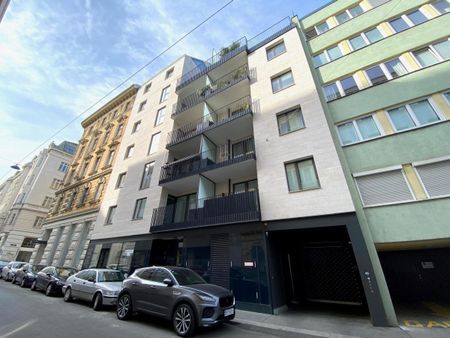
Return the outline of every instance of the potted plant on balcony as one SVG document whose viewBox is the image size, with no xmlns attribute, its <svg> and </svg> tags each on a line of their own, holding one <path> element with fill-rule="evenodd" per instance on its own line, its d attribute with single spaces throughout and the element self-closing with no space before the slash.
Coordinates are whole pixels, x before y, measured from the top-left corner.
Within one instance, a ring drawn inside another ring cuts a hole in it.
<svg viewBox="0 0 450 338">
<path fill-rule="evenodd" d="M 206 86 L 199 90 L 199 95 L 203 97 L 205 97 L 210 93 L 211 89 L 212 89 L 210 85 L 206 85 Z"/>
<path fill-rule="evenodd" d="M 240 42 L 233 42 L 232 44 L 226 47 L 221 48 L 219 54 L 221 58 L 225 57 L 227 54 L 240 47 Z"/>
</svg>

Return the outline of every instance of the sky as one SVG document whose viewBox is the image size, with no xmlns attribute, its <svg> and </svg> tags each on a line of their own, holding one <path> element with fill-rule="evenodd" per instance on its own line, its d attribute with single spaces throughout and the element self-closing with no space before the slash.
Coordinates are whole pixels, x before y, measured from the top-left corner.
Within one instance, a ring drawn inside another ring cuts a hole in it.
<svg viewBox="0 0 450 338">
<path fill-rule="evenodd" d="M 0 183 L 14 173 L 9 167 L 19 161 L 62 127 L 203 20 L 230 1 L 227 0 L 83 0 L 12 0 L 0 25 Z M 140 84 L 149 79 L 161 69 L 182 55 L 186 54 L 205 60 L 221 48 L 244 36 L 250 39 L 283 18 L 294 15 L 304 16 L 330 0 L 234 0 L 230 5 L 108 97 L 52 139 L 56 144 L 64 140 L 78 142 L 82 133 L 80 122 L 109 100 L 133 83 Z M 38 153 L 40 149 L 20 163 L 24 164 Z"/>
</svg>

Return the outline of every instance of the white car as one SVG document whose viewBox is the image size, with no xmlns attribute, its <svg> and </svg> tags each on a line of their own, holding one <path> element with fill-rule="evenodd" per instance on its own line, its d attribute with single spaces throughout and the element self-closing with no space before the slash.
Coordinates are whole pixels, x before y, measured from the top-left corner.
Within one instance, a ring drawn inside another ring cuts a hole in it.
<svg viewBox="0 0 450 338">
<path fill-rule="evenodd" d="M 13 261 L 9 263 L 4 267 L 3 268 L 1 272 L 1 276 L 5 281 L 9 281 L 12 280 L 15 275 L 16 271 L 21 268 L 26 264 L 28 264 L 25 262 Z"/>
<path fill-rule="evenodd" d="M 119 294 L 122 288 L 122 281 L 125 279 L 121 271 L 110 269 L 86 269 L 68 278 L 62 290 L 64 295 L 64 301 L 69 302 L 74 299 L 78 299 L 92 302 L 93 309 L 97 311 L 101 309 L 103 305 L 115 305 Z"/>
</svg>

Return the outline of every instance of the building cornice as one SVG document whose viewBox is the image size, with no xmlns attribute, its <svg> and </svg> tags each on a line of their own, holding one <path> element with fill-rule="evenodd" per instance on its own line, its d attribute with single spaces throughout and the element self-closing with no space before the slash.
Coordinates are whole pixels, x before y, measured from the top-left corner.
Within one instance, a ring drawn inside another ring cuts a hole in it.
<svg viewBox="0 0 450 338">
<path fill-rule="evenodd" d="M 112 167 L 110 167 L 106 169 L 99 173 L 82 180 L 78 181 L 75 183 L 69 185 L 57 191 L 55 195 L 59 195 L 66 192 L 67 191 L 72 189 L 89 182 L 94 180 L 100 177 L 108 175 L 112 172 Z"/>
</svg>

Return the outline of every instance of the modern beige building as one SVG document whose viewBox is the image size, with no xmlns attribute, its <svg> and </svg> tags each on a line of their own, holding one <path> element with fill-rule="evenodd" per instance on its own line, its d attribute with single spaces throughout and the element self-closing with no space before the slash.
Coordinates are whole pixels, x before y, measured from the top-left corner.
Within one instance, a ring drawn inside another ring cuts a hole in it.
<svg viewBox="0 0 450 338">
<path fill-rule="evenodd" d="M 56 192 L 55 202 L 50 213 L 43 226 L 43 232 L 32 256 L 32 262 L 41 264 L 78 267 L 83 259 L 105 189 L 109 179 L 119 146 L 123 136 L 134 100 L 139 87 L 134 84 L 114 98 L 82 122 L 84 132 L 61 189 Z"/>
</svg>

